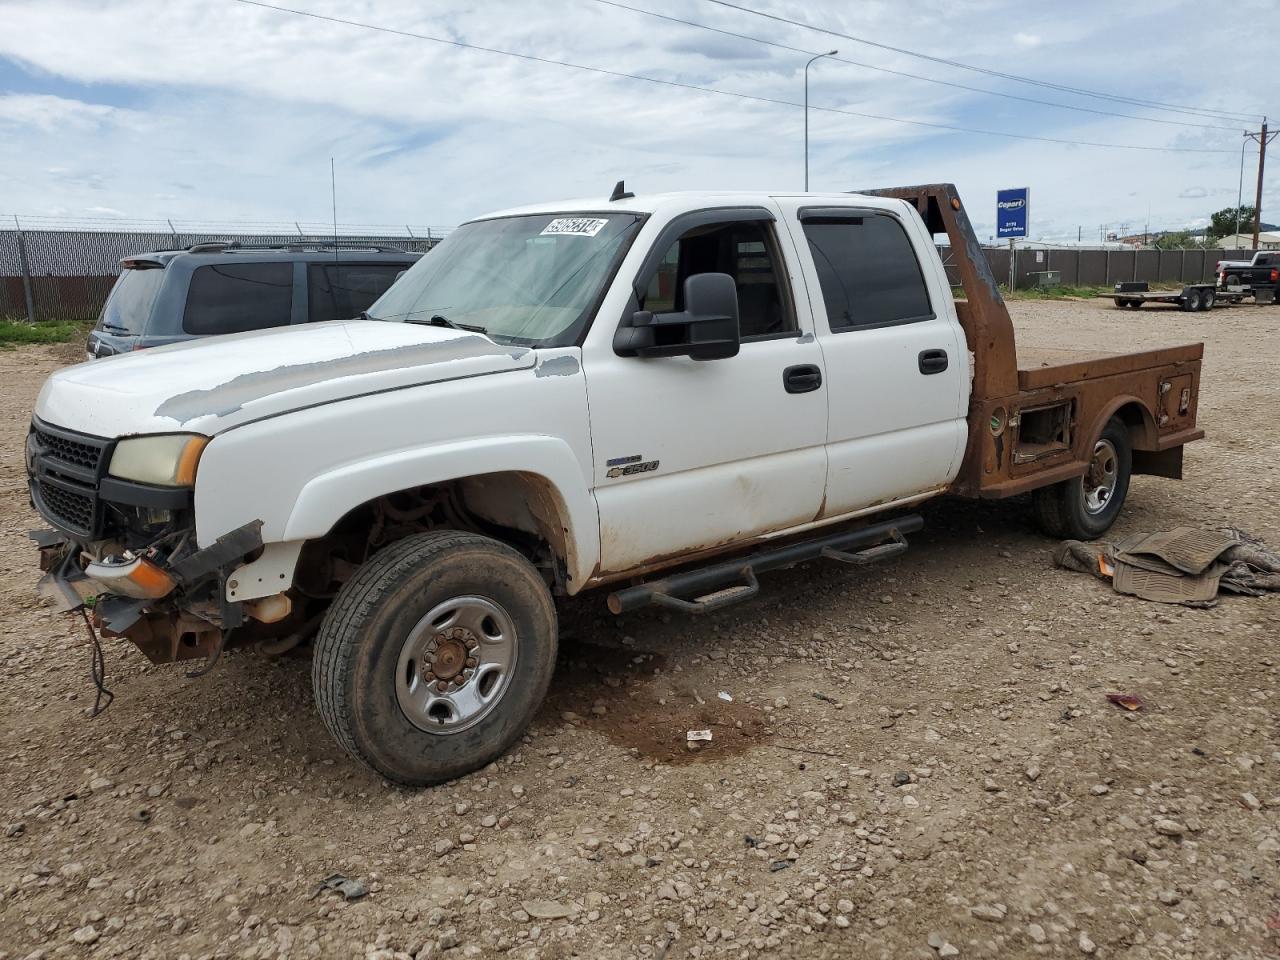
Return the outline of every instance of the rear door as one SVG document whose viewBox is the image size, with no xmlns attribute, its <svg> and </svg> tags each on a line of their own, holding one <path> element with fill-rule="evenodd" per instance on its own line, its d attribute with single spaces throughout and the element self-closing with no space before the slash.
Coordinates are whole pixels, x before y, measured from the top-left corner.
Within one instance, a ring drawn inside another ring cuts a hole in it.
<svg viewBox="0 0 1280 960">
<path fill-rule="evenodd" d="M 660 313 L 681 311 L 684 280 L 698 272 L 730 273 L 737 284 L 742 342 L 737 356 L 701 362 L 687 357 L 645 358 L 617 356 L 611 342 L 622 316 L 598 316 L 583 351 L 583 369 L 587 379 L 594 461 L 594 485 L 600 516 L 603 573 L 631 570 L 665 558 L 739 541 L 812 521 L 820 508 L 824 484 L 827 405 L 821 350 L 814 337 L 807 305 L 794 299 L 789 278 L 795 273 L 795 253 L 786 230 L 779 230 L 774 211 L 763 207 L 697 211 L 674 218 L 652 242 L 639 274 L 616 280 L 639 291 L 628 307 Z"/>
<path fill-rule="evenodd" d="M 780 201 L 798 248 L 825 361 L 829 409 L 827 440 L 828 474 L 823 518 L 831 518 L 922 497 L 945 487 L 957 472 L 966 441 L 969 357 L 945 275 L 920 218 L 901 203 L 889 208 L 844 206 L 815 203 L 814 198 L 788 198 Z"/>
</svg>

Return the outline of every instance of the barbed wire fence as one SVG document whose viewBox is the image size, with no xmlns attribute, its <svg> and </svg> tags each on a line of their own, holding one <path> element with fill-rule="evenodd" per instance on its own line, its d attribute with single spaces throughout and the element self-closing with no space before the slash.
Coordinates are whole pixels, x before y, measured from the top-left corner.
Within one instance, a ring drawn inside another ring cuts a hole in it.
<svg viewBox="0 0 1280 960">
<path fill-rule="evenodd" d="M 333 225 L 313 222 L 134 220 L 101 217 L 69 218 L 0 214 L 0 318 L 35 321 L 52 320 L 90 320 L 97 317 L 120 271 L 121 258 L 162 250 L 185 249 L 198 243 L 225 242 L 249 246 L 335 245 L 339 248 L 375 245 L 396 247 L 407 252 L 426 252 L 450 232 L 450 227 L 377 224 L 338 224 L 336 234 Z"/>
</svg>

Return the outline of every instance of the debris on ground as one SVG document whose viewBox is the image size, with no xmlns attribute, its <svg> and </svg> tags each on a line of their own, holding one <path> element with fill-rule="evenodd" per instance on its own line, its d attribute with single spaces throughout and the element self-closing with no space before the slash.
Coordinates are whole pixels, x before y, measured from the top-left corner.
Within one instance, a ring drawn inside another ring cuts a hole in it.
<svg viewBox="0 0 1280 960">
<path fill-rule="evenodd" d="M 728 692 L 722 691 L 718 693 L 718 699 L 725 702 L 733 702 L 734 698 Z"/>
<path fill-rule="evenodd" d="M 705 741 L 709 743 L 712 739 L 712 732 L 708 729 L 703 730 L 689 730 L 687 733 L 687 742 Z"/>
<path fill-rule="evenodd" d="M 368 892 L 364 883 L 358 879 L 351 879 L 340 873 L 335 873 L 325 878 L 317 888 L 310 898 L 313 899 L 326 890 L 335 891 L 341 894 L 344 900 L 353 901 L 364 897 Z"/>
<path fill-rule="evenodd" d="M 1115 705 L 1120 706 L 1129 711 L 1136 711 L 1142 708 L 1143 702 L 1138 695 L 1122 693 L 1110 693 L 1105 696 L 1109 702 Z"/>
<path fill-rule="evenodd" d="M 1101 579 L 1110 580 L 1116 592 L 1155 602 L 1205 607 L 1214 606 L 1221 591 L 1253 596 L 1280 590 L 1280 556 L 1262 542 L 1232 527 L 1210 532 L 1190 527 L 1179 527 L 1166 532 L 1133 534 L 1117 542 L 1064 540 L 1054 555 L 1059 567 L 1089 573 Z"/>
</svg>

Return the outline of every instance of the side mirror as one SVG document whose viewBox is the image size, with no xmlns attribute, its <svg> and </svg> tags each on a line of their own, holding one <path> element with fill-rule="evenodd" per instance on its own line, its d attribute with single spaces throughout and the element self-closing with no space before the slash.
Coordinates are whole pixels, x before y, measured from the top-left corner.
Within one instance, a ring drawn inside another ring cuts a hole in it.
<svg viewBox="0 0 1280 960">
<path fill-rule="evenodd" d="M 684 287 L 685 312 L 656 314 L 649 311 L 637 311 L 619 327 L 614 340 L 615 352 L 623 356 L 656 357 L 688 356 L 696 360 L 720 359 L 735 356 L 740 348 L 739 313 L 736 284 L 730 275 L 722 273 L 702 273 L 687 277 Z"/>
</svg>

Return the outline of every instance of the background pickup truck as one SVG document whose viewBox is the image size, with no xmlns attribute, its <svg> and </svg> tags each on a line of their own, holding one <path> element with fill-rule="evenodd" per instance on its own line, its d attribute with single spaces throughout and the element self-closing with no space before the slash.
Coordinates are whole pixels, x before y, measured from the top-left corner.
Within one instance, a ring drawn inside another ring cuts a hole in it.
<svg viewBox="0 0 1280 960">
<path fill-rule="evenodd" d="M 1280 284 L 1280 251 L 1264 251 L 1256 251 L 1249 261 L 1220 261 L 1217 265 L 1218 286 L 1222 289 L 1238 286 L 1243 286 L 1255 291 L 1260 288 L 1277 288 Z"/>
<path fill-rule="evenodd" d="M 136 642 L 155 662 L 218 656 L 226 646 L 255 642 L 277 652 L 315 635 L 313 678 L 318 709 L 335 738 L 356 758 L 402 784 L 438 783 L 486 765 L 510 745 L 531 720 L 552 678 L 558 641 L 554 598 L 603 588 L 615 613 L 650 602 L 698 614 L 756 594 L 761 571 L 820 558 L 860 565 L 900 554 L 922 521 L 907 508 L 939 494 L 998 499 L 1031 492 L 1038 519 L 1053 536 L 1098 537 L 1116 519 L 1134 472 L 1181 477 L 1183 444 L 1195 439 L 1201 344 L 1123 354 L 1018 356 L 1011 322 L 960 201 L 950 184 L 826 196 L 690 193 L 636 198 L 618 186 L 611 198 L 519 208 L 464 224 L 392 286 L 363 319 L 256 332 L 84 364 L 53 374 L 39 396 L 26 451 L 33 503 L 55 529 L 38 534 L 47 590 L 72 608 L 91 596 L 98 626 Z M 945 233 L 965 296 L 956 301 L 933 242 Z"/>
</svg>

